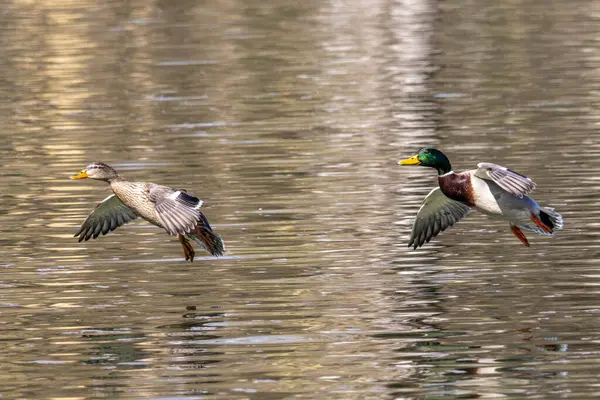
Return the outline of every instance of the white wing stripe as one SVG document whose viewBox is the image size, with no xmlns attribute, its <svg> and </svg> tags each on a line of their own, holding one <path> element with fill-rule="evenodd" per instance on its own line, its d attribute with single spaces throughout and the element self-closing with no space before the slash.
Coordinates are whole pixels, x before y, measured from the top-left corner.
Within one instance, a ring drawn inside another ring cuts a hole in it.
<svg viewBox="0 0 600 400">
<path fill-rule="evenodd" d="M 176 191 L 171 194 L 172 195 L 170 195 L 166 197 L 172 200 L 177 200 L 178 196 L 180 195 L 181 191 Z"/>
</svg>

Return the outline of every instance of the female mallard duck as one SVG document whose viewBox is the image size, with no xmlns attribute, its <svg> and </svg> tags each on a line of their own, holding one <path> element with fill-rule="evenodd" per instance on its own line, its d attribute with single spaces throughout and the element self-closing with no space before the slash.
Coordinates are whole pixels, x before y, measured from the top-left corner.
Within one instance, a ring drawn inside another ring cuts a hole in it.
<svg viewBox="0 0 600 400">
<path fill-rule="evenodd" d="M 90 214 L 83 223 L 79 230 L 74 236 L 79 236 L 79 241 L 96 238 L 102 233 L 103 235 L 133 220 L 138 216 L 157 226 L 164 228 L 171 235 L 177 235 L 183 247 L 186 260 L 193 261 L 195 253 L 188 239 L 192 239 L 214 256 L 222 256 L 224 251 L 224 244 L 220 236 L 213 231 L 203 213 L 199 211 L 203 202 L 197 198 L 187 194 L 184 189 L 175 189 L 147 182 L 131 182 L 124 179 L 109 165 L 99 162 L 94 162 L 70 179 L 83 179 L 88 178 L 105 181 L 109 184 L 114 194 L 103 200 Z"/>
<path fill-rule="evenodd" d="M 401 165 L 417 165 L 435 168 L 438 172 L 439 187 L 434 189 L 426 196 L 414 222 L 409 244 L 414 250 L 460 220 L 473 208 L 493 218 L 508 221 L 513 233 L 526 247 L 530 245 L 521 228 L 543 235 L 553 235 L 555 230 L 563 228 L 563 217 L 552 208 L 540 207 L 536 201 L 527 196 L 536 186 L 532 180 L 509 169 L 492 163 L 479 163 L 477 169 L 458 173 L 454 172 L 448 159 L 441 151 L 431 148 L 423 148 L 410 158 L 397 162 Z"/>
</svg>

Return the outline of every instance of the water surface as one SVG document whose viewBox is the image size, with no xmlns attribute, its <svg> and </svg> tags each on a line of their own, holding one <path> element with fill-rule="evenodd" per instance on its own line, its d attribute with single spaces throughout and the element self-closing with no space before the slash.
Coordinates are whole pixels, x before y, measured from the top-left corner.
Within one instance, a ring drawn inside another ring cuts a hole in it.
<svg viewBox="0 0 600 400">
<path fill-rule="evenodd" d="M 0 394 L 7 398 L 380 399 L 391 398 L 598 398 L 599 351 L 598 192 L 599 154 L 599 10 L 593 2 L 541 1 L 497 3 L 468 1 L 273 2 L 78 2 L 9 2 L 0 13 L 0 221 L 0 361 Z M 562 212 L 566 228 L 553 238 L 530 235 L 531 248 L 523 247 L 506 225 L 474 214 L 417 251 L 407 248 L 411 225 L 423 198 L 436 183 L 434 170 L 398 167 L 395 163 L 424 145 L 443 148 L 459 171 L 482 161 L 497 162 L 529 176 L 538 183 L 535 199 Z M 110 192 L 102 182 L 66 179 L 91 161 L 107 161 L 127 177 L 185 188 L 205 201 L 204 212 L 227 243 L 227 255 L 217 260 L 198 250 L 195 263 L 185 263 L 179 242 L 139 220 L 96 240 L 79 244 L 72 235 L 88 213 Z"/>
</svg>

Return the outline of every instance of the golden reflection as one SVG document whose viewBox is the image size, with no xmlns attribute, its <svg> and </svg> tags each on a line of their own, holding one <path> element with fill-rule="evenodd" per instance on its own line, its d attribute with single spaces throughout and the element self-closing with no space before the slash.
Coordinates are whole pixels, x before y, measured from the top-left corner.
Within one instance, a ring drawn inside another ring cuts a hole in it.
<svg viewBox="0 0 600 400">
<path fill-rule="evenodd" d="M 594 24 L 580 24 L 586 13 L 555 25 L 549 19 L 569 18 L 572 3 L 555 3 L 536 19 L 528 19 L 524 1 L 493 5 L 408 0 L 275 2 L 105 1 L 12 2 L 4 15 L 3 89 L 7 100 L 0 109 L 6 118 L 1 186 L 0 289 L 4 350 L 3 393 L 12 398 L 89 396 L 90 391 L 111 398 L 128 393 L 155 398 L 201 395 L 267 397 L 271 394 L 336 396 L 428 397 L 452 387 L 474 396 L 503 397 L 507 381 L 518 391 L 531 389 L 524 383 L 501 374 L 511 369 L 537 374 L 545 359 L 519 358 L 524 351 L 539 351 L 515 332 L 525 321 L 539 331 L 566 334 L 585 351 L 585 340 L 596 335 L 594 292 L 597 277 L 595 233 L 589 229 L 533 254 L 504 251 L 502 242 L 481 245 L 475 223 L 463 231 L 462 246 L 449 237 L 416 254 L 404 248 L 415 212 L 421 202 L 423 176 L 395 167 L 399 156 L 415 148 L 442 143 L 469 158 L 484 149 L 508 156 L 519 146 L 534 170 L 548 170 L 556 153 L 564 165 L 577 154 L 588 169 L 584 178 L 594 188 L 598 152 L 595 144 L 594 79 L 587 79 L 585 89 L 572 85 L 594 65 Z M 194 266 L 184 265 L 176 243 L 164 244 L 157 229 L 134 225 L 79 247 L 72 236 L 95 202 L 107 195 L 101 185 L 77 185 L 66 177 L 91 161 L 115 162 L 132 180 L 151 175 L 172 186 L 190 181 L 189 189 L 206 202 L 206 214 L 230 244 L 231 256 L 216 260 L 204 257 Z M 595 195 L 581 196 L 564 182 L 573 177 L 568 169 L 547 185 L 569 209 L 573 226 L 595 228 Z M 568 49 L 570 57 L 546 57 L 543 48 Z M 556 32 L 545 42 L 537 21 Z M 576 27 L 565 46 L 558 31 Z M 573 331 L 561 316 L 566 314 L 576 327 Z M 549 376 L 548 382 L 560 382 L 561 375 Z M 572 60 L 560 71 L 558 60 Z M 504 121 L 520 130 L 506 131 Z M 573 143 L 587 145 L 587 155 Z M 587 42 L 585 50 L 570 43 Z M 512 150 L 501 148 L 510 138 Z M 569 353 L 555 359 L 568 362 Z"/>
</svg>

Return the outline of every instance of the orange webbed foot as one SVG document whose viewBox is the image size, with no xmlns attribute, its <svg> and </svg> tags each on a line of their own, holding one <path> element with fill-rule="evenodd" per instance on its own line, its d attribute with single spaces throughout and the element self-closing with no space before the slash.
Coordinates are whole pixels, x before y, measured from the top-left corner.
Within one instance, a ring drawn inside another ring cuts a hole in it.
<svg viewBox="0 0 600 400">
<path fill-rule="evenodd" d="M 511 225 L 511 230 L 516 237 L 526 246 L 528 247 L 530 246 L 528 240 L 525 235 L 519 227 L 515 225 Z"/>
<path fill-rule="evenodd" d="M 182 245 L 184 250 L 184 254 L 186 261 L 188 260 L 192 263 L 195 255 L 195 251 L 194 251 L 192 246 L 190 243 L 183 235 L 179 234 L 179 239 Z"/>
<path fill-rule="evenodd" d="M 552 228 L 551 228 L 544 223 L 543 224 L 542 220 L 538 217 L 532 212 L 530 214 L 531 221 L 535 223 L 535 225 L 542 229 L 544 231 L 551 234 L 553 232 Z"/>
</svg>

